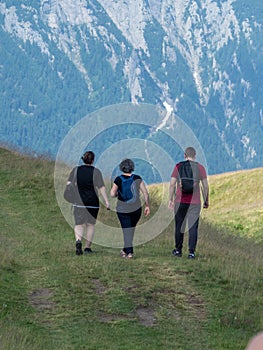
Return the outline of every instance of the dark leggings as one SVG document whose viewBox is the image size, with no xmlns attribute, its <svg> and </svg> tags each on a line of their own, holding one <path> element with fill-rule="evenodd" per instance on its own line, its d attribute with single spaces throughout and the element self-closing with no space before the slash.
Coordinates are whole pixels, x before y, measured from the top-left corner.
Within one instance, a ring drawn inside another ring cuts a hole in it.
<svg viewBox="0 0 263 350">
<path fill-rule="evenodd" d="M 133 253 L 133 240 L 134 236 L 135 228 L 141 216 L 142 210 L 140 207 L 139 209 L 133 212 L 127 213 L 125 213 L 117 212 L 118 218 L 120 222 L 122 228 L 124 240 L 124 246 L 123 251 L 127 254 Z"/>
</svg>

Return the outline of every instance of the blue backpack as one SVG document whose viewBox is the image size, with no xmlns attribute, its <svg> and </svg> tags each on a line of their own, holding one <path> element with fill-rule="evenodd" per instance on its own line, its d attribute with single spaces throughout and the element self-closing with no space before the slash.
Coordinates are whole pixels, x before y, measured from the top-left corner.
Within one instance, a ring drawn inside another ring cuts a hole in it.
<svg viewBox="0 0 263 350">
<path fill-rule="evenodd" d="M 122 175 L 120 177 L 122 181 L 121 192 L 118 188 L 118 192 L 120 199 L 121 200 L 127 203 L 135 203 L 137 199 L 137 193 L 134 179 L 134 175 L 133 174 L 129 177 L 128 178 Z"/>
</svg>

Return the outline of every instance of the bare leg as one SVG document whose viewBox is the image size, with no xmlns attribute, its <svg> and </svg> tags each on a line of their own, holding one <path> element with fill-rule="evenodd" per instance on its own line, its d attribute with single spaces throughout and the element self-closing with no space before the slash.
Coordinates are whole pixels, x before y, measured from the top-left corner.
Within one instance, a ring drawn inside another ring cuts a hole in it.
<svg viewBox="0 0 263 350">
<path fill-rule="evenodd" d="M 75 225 L 74 230 L 76 242 L 78 240 L 80 240 L 81 242 L 83 234 L 84 230 L 84 227 L 87 225 L 83 224 L 81 225 Z"/>
<path fill-rule="evenodd" d="M 91 224 L 87 224 L 86 227 L 86 248 L 90 248 L 92 243 L 95 231 L 95 225 Z"/>
</svg>

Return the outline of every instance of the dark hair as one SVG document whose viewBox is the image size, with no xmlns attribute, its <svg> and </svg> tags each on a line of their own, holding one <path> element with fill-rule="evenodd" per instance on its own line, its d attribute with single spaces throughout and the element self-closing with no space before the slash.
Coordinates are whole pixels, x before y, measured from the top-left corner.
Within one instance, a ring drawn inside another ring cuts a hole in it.
<svg viewBox="0 0 263 350">
<path fill-rule="evenodd" d="M 120 163 L 119 168 L 120 170 L 125 173 L 130 173 L 134 171 L 135 167 L 134 162 L 130 159 L 125 159 Z"/>
<path fill-rule="evenodd" d="M 95 155 L 92 151 L 88 151 L 86 152 L 85 152 L 81 159 L 82 159 L 85 164 L 89 164 L 89 165 L 93 163 L 95 156 Z"/>
<path fill-rule="evenodd" d="M 192 147 L 188 147 L 185 149 L 185 153 L 186 157 L 195 158 L 196 154 L 196 150 Z"/>
</svg>

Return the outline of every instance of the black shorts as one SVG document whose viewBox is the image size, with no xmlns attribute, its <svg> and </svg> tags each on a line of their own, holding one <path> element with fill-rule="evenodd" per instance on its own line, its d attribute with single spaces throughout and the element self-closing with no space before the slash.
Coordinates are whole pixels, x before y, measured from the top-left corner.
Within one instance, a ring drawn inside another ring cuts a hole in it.
<svg viewBox="0 0 263 350">
<path fill-rule="evenodd" d="M 99 208 L 84 208 L 74 207 L 74 215 L 75 225 L 78 225 L 87 224 L 87 223 L 95 225 L 99 210 Z"/>
</svg>

